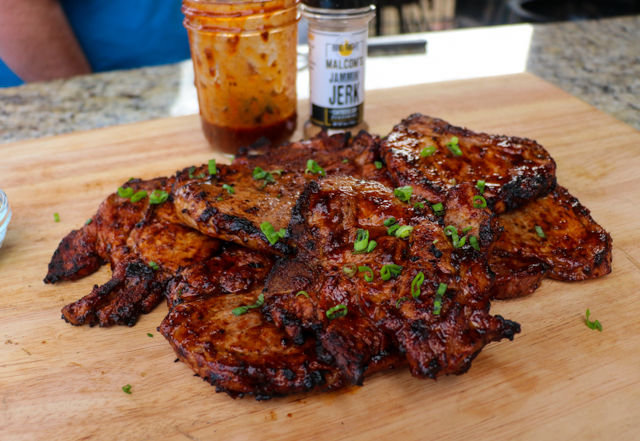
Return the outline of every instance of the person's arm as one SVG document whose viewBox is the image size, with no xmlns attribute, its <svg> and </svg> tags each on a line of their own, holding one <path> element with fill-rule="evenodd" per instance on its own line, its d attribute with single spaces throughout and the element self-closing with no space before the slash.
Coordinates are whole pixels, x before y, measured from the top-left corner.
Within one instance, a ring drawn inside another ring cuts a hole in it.
<svg viewBox="0 0 640 441">
<path fill-rule="evenodd" d="M 61 6 L 57 0 L 0 0 L 0 58 L 13 72 L 25 82 L 42 81 L 91 73 L 91 67 L 72 30 Z"/>
</svg>

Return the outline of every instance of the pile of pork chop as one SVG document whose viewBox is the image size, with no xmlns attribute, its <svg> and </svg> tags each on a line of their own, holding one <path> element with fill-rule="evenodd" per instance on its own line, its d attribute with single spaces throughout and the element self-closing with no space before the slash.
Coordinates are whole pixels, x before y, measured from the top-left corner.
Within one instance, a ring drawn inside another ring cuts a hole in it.
<svg viewBox="0 0 640 441">
<path fill-rule="evenodd" d="M 314 139 L 275 146 L 263 141 L 241 150 L 230 165 L 209 164 L 180 170 L 173 177 L 130 181 L 105 200 L 87 225 L 64 238 L 54 254 L 44 283 L 81 279 L 108 262 L 114 272 L 111 280 L 62 310 L 64 320 L 75 325 L 131 325 L 165 298 L 170 310 L 159 328 L 180 359 L 202 378 L 234 397 L 249 394 L 261 399 L 313 390 L 330 390 L 349 384 L 362 384 L 365 376 L 407 363 L 412 375 L 421 378 L 465 373 L 485 345 L 519 334 L 521 325 L 490 312 L 490 300 L 524 296 L 536 290 L 544 276 L 565 281 L 585 280 L 610 273 L 612 238 L 568 191 L 556 184 L 555 162 L 544 148 L 532 140 L 475 133 L 417 113 L 402 121 L 384 140 L 366 133 L 327 136 L 324 132 Z"/>
</svg>

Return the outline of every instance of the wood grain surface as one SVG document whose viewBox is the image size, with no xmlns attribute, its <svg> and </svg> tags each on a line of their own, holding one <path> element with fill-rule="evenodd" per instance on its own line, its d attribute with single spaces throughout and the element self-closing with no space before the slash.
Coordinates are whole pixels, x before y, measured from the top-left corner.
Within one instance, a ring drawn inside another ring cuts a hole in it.
<svg viewBox="0 0 640 441">
<path fill-rule="evenodd" d="M 8 195 L 14 216 L 0 254 L 0 440 L 159 440 L 230 440 L 371 439 L 434 440 L 592 439 L 637 440 L 640 434 L 640 133 L 530 74 L 505 76 L 373 91 L 367 94 L 366 117 L 373 132 L 385 135 L 394 124 L 415 111 L 435 116 L 474 130 L 533 138 L 546 147 L 558 163 L 558 181 L 577 196 L 614 238 L 613 273 L 601 279 L 570 284 L 546 280 L 535 294 L 526 298 L 493 303 L 492 312 L 520 322 L 523 332 L 512 341 L 488 345 L 475 361 L 469 374 L 432 381 L 412 378 L 407 369 L 385 372 L 368 379 L 363 387 L 350 387 L 336 392 L 299 395 L 258 403 L 253 398 L 233 400 L 194 376 L 186 365 L 174 362 L 175 354 L 156 329 L 167 311 L 164 303 L 132 327 L 95 328 L 70 326 L 60 319 L 60 309 L 110 278 L 108 267 L 77 283 L 42 284 L 50 257 L 63 236 L 92 216 L 101 201 L 131 176 L 147 178 L 172 174 L 176 170 L 215 157 L 221 163 L 229 160 L 206 145 L 196 116 L 159 120 L 0 146 L 0 186 Z M 583 320 L 587 307 L 603 326 L 603 333 L 588 329 Z M 307 102 L 300 102 L 300 122 L 308 115 Z M 131 396 L 120 389 L 130 383 Z M 55 223 L 53 213 L 59 213 L 60 223 Z"/>
</svg>

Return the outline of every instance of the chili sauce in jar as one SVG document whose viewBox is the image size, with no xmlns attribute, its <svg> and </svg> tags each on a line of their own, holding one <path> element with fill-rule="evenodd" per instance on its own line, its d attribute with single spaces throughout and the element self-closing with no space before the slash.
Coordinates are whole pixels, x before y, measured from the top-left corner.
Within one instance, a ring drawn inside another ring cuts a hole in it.
<svg viewBox="0 0 640 441">
<path fill-rule="evenodd" d="M 277 144 L 290 138 L 296 128 L 296 90 L 297 26 L 300 16 L 297 8 L 299 0 L 238 1 L 228 0 L 183 0 L 182 10 L 185 16 L 184 24 L 188 32 L 203 130 L 206 137 L 212 147 L 225 152 L 232 153 L 264 136 Z"/>
</svg>

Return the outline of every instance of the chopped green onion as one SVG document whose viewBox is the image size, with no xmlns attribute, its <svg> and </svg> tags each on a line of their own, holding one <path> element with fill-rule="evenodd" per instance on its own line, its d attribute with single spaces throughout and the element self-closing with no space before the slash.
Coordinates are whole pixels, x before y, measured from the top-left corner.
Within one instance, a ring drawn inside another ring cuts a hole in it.
<svg viewBox="0 0 640 441">
<path fill-rule="evenodd" d="M 153 261 L 150 261 L 148 264 L 148 266 L 152 268 L 155 271 L 157 271 L 159 268 L 158 264 Z"/>
<path fill-rule="evenodd" d="M 253 171 L 252 175 L 255 180 L 259 180 L 266 179 L 268 172 L 264 171 L 261 167 L 255 167 Z"/>
<path fill-rule="evenodd" d="M 414 228 L 415 227 L 409 226 L 402 226 L 396 230 L 394 235 L 398 238 L 406 238 L 410 235 Z"/>
<path fill-rule="evenodd" d="M 394 236 L 396 231 L 400 228 L 400 225 L 396 224 L 388 228 L 387 233 L 388 235 L 393 236 Z"/>
<path fill-rule="evenodd" d="M 149 333 L 147 333 L 148 338 L 149 337 L 153 337 L 153 334 Z"/>
<path fill-rule="evenodd" d="M 366 266 L 359 266 L 358 269 L 359 272 L 365 272 L 364 277 L 365 281 L 370 282 L 372 282 L 374 278 L 373 274 L 373 270 L 370 267 Z"/>
<path fill-rule="evenodd" d="M 134 177 L 130 177 L 129 180 L 130 181 L 132 181 L 136 179 Z"/>
<path fill-rule="evenodd" d="M 540 226 L 536 225 L 535 228 L 535 230 L 537 234 L 540 238 L 546 238 L 546 236 L 544 232 Z"/>
<path fill-rule="evenodd" d="M 222 188 L 228 192 L 228 194 L 234 194 L 235 192 L 234 188 L 227 184 L 223 184 Z"/>
<path fill-rule="evenodd" d="M 264 303 L 264 296 L 261 292 L 257 300 L 254 304 L 246 306 L 243 306 L 233 309 L 232 312 L 235 316 L 239 316 L 244 314 L 248 312 L 250 309 L 254 309 L 262 307 Z"/>
<path fill-rule="evenodd" d="M 305 291 L 299 291 L 296 295 L 295 297 L 299 297 L 297 296 L 302 295 L 309 299 L 310 298 L 307 292 Z"/>
<path fill-rule="evenodd" d="M 394 189 L 394 195 L 398 197 L 401 201 L 407 202 L 410 200 L 412 192 L 412 187 L 410 186 L 406 186 Z"/>
<path fill-rule="evenodd" d="M 216 175 L 217 173 L 217 166 L 215 158 L 208 161 L 208 170 L 210 175 Z"/>
<path fill-rule="evenodd" d="M 342 163 L 346 164 L 349 163 L 349 160 L 346 158 L 345 157 L 342 161 Z"/>
<path fill-rule="evenodd" d="M 425 277 L 423 272 L 419 272 L 414 278 L 411 285 L 411 293 L 413 298 L 416 298 L 420 296 L 421 292 L 420 287 L 424 282 Z"/>
<path fill-rule="evenodd" d="M 451 236 L 453 245 L 456 248 L 461 248 L 466 242 L 466 237 L 462 237 L 462 240 L 458 235 L 457 229 L 453 226 L 449 226 L 445 227 L 444 231 L 447 236 Z"/>
<path fill-rule="evenodd" d="M 346 316 L 348 312 L 348 310 L 347 306 L 343 304 L 340 304 L 334 307 L 333 307 L 326 311 L 326 316 L 331 320 Z"/>
<path fill-rule="evenodd" d="M 60 218 L 58 213 L 54 213 L 54 221 L 56 222 L 60 222 Z"/>
<path fill-rule="evenodd" d="M 469 242 L 472 247 L 478 251 L 480 251 L 480 247 L 476 237 L 475 236 L 471 236 L 469 239 Z"/>
<path fill-rule="evenodd" d="M 150 204 L 155 205 L 163 203 L 167 200 L 169 196 L 167 192 L 162 190 L 154 190 L 150 196 L 149 199 Z"/>
<path fill-rule="evenodd" d="M 443 204 L 441 203 L 435 203 L 437 204 L 432 204 L 431 206 L 435 213 L 435 214 L 439 216 L 443 214 L 444 210 Z"/>
<path fill-rule="evenodd" d="M 377 242 L 373 240 L 370 240 L 366 250 L 366 253 L 370 253 L 376 248 L 377 244 Z"/>
<path fill-rule="evenodd" d="M 415 204 L 414 203 L 414 208 L 417 209 L 423 209 L 424 207 L 424 203 L 419 202 Z"/>
<path fill-rule="evenodd" d="M 265 235 L 270 244 L 274 245 L 279 239 L 284 237 L 286 232 L 284 228 L 277 232 L 276 232 L 274 228 L 270 222 L 263 222 L 260 226 L 261 230 Z"/>
<path fill-rule="evenodd" d="M 434 246 L 439 240 L 439 239 L 435 239 L 433 242 Z"/>
<path fill-rule="evenodd" d="M 367 230 L 359 229 L 357 231 L 356 240 L 354 243 L 354 250 L 357 252 L 361 252 L 366 250 L 369 242 L 369 233 Z"/>
<path fill-rule="evenodd" d="M 85 222 L 85 225 L 88 225 L 92 223 L 93 221 L 91 218 L 89 219 Z"/>
<path fill-rule="evenodd" d="M 464 235 L 473 229 L 471 228 L 473 227 L 467 227 L 462 230 L 462 234 Z"/>
<path fill-rule="evenodd" d="M 436 147 L 434 146 L 427 146 L 429 147 L 425 147 L 420 153 L 420 156 L 424 157 L 431 156 L 436 151 Z"/>
<path fill-rule="evenodd" d="M 399 265 L 393 264 L 387 264 L 389 265 L 384 265 L 381 269 L 380 273 L 382 280 L 387 281 L 391 279 L 391 277 L 396 277 L 401 274 L 402 270 L 403 267 Z"/>
<path fill-rule="evenodd" d="M 194 173 L 197 167 L 193 166 L 191 167 L 190 167 L 188 171 L 188 175 L 189 179 L 193 179 L 194 177 Z"/>
<path fill-rule="evenodd" d="M 388 218 L 383 222 L 383 224 L 385 227 L 389 227 L 395 224 L 396 222 L 395 216 L 394 218 L 393 216 Z"/>
<path fill-rule="evenodd" d="M 131 202 L 134 203 L 135 203 L 147 197 L 147 192 L 143 190 L 141 190 L 137 192 L 131 197 Z"/>
<path fill-rule="evenodd" d="M 255 167 L 253 171 L 252 175 L 255 180 L 264 180 L 263 185 L 259 188 L 263 188 L 269 183 L 276 182 L 272 174 L 278 174 L 280 177 L 283 171 L 284 170 L 274 170 L 270 172 L 265 171 L 260 167 Z"/>
<path fill-rule="evenodd" d="M 435 297 L 434 300 L 434 305 L 433 314 L 436 315 L 440 315 L 441 311 L 442 303 L 442 298 L 445 293 L 447 288 L 447 284 L 441 283 L 440 283 Z"/>
<path fill-rule="evenodd" d="M 305 170 L 305 173 L 311 172 L 309 173 L 319 174 L 322 176 L 326 176 L 325 170 L 321 167 L 319 165 L 316 161 L 309 159 L 307 162 L 307 166 Z"/>
<path fill-rule="evenodd" d="M 461 156 L 462 152 L 458 144 L 459 141 L 457 137 L 453 136 L 451 139 L 446 145 L 449 150 L 456 156 Z"/>
<path fill-rule="evenodd" d="M 117 191 L 117 194 L 122 198 L 127 198 L 127 199 L 132 197 L 134 193 L 134 189 L 130 187 L 125 188 L 121 187 L 119 187 Z"/>
<path fill-rule="evenodd" d="M 204 173 L 199 173 L 201 174 L 194 176 L 199 179 L 205 178 L 205 173 L 203 172 Z"/>
<path fill-rule="evenodd" d="M 132 386 L 128 384 L 124 386 L 123 385 L 122 389 L 125 393 L 130 394 L 132 394 L 131 389 Z"/>
<path fill-rule="evenodd" d="M 476 187 L 481 195 L 484 194 L 485 186 L 485 181 L 483 180 L 478 180 L 476 186 Z"/>
<path fill-rule="evenodd" d="M 352 264 L 345 264 L 342 269 L 344 274 L 348 277 L 352 277 L 358 272 L 358 268 L 356 264 L 350 263 Z"/>
<path fill-rule="evenodd" d="M 375 161 L 374 164 L 377 169 L 381 169 L 383 165 L 382 162 L 378 161 Z"/>
<path fill-rule="evenodd" d="M 457 245 L 455 244 L 453 245 L 457 248 L 460 248 L 464 246 L 466 242 L 467 237 L 462 237 L 459 241 Z"/>
<path fill-rule="evenodd" d="M 401 297 L 401 298 L 397 300 L 396 304 L 396 308 L 399 308 L 400 306 L 400 302 L 403 302 L 407 300 L 407 297 Z"/>
<path fill-rule="evenodd" d="M 221 196 L 220 196 L 215 199 L 218 201 L 224 201 L 224 198 Z"/>
<path fill-rule="evenodd" d="M 473 204 L 475 208 L 485 208 L 487 207 L 487 203 L 485 199 L 481 196 L 480 196 L 477 195 L 473 197 Z"/>
<path fill-rule="evenodd" d="M 585 324 L 591 329 L 593 330 L 598 329 L 601 333 L 603 329 L 601 323 L 597 320 L 594 322 L 589 321 L 590 311 L 591 310 L 587 309 L 586 314 L 586 320 Z"/>
</svg>

